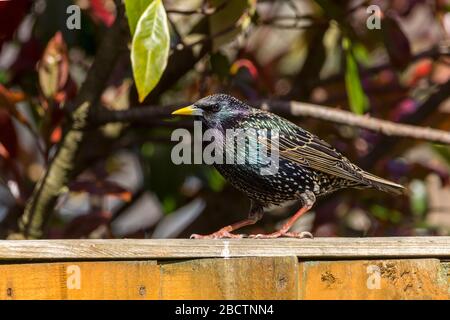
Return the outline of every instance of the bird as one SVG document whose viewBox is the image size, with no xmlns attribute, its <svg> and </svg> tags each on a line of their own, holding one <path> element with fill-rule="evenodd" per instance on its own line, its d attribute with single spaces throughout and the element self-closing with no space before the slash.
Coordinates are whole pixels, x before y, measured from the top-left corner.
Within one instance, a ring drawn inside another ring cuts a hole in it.
<svg viewBox="0 0 450 320">
<path fill-rule="evenodd" d="M 224 156 L 231 153 L 236 154 L 240 151 L 250 158 L 256 151 L 244 146 L 244 151 L 235 149 L 239 147 L 234 143 L 226 143 L 224 138 L 229 130 L 240 130 L 263 132 L 275 132 L 276 134 L 257 135 L 257 147 L 261 150 L 276 146 L 278 166 L 271 174 L 262 174 L 262 168 L 268 165 L 261 160 L 213 164 L 220 174 L 234 187 L 247 195 L 251 203 L 249 213 L 246 219 L 224 227 L 217 231 L 207 235 L 193 234 L 190 238 L 201 239 L 241 238 L 248 235 L 234 233 L 237 229 L 254 224 L 262 218 L 266 209 L 296 201 L 301 203 L 299 210 L 287 220 L 280 229 L 272 233 L 249 235 L 250 238 L 271 239 L 282 237 L 297 238 L 314 238 L 310 232 L 291 232 L 291 227 L 298 219 L 312 208 L 317 198 L 344 188 L 355 188 L 359 189 L 372 188 L 397 195 L 404 194 L 405 188 L 401 185 L 387 180 L 365 171 L 353 163 L 328 143 L 292 122 L 271 112 L 252 107 L 232 96 L 225 94 L 214 94 L 203 98 L 191 105 L 175 110 L 171 115 L 192 116 L 201 121 L 203 127 L 220 133 L 217 143 L 221 144 Z"/>
</svg>

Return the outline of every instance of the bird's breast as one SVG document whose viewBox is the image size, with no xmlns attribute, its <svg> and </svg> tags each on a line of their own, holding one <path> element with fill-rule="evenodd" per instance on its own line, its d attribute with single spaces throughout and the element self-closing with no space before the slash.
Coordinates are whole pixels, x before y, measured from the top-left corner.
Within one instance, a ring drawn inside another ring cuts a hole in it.
<svg viewBox="0 0 450 320">
<path fill-rule="evenodd" d="M 316 172 L 312 171 L 308 168 L 281 160 L 279 164 L 278 170 L 275 174 L 265 175 L 261 174 L 261 168 L 257 166 L 251 166 L 244 164 L 227 164 L 215 165 L 218 171 L 235 187 L 244 193 L 250 198 L 258 201 L 264 204 L 274 204 L 278 205 L 290 201 L 299 199 L 301 194 L 308 190 L 313 192 L 318 195 L 322 190 L 319 184 L 319 177 Z"/>
</svg>

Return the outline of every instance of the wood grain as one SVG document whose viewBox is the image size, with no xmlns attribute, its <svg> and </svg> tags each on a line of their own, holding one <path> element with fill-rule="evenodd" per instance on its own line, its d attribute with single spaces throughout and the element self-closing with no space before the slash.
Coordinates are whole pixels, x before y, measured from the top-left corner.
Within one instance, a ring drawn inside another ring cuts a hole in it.
<svg viewBox="0 0 450 320">
<path fill-rule="evenodd" d="M 204 299 L 449 299 L 450 281 L 449 264 L 435 259 L 358 260 L 346 261 L 312 261 L 298 262 L 297 257 L 246 257 L 248 258 L 174 260 L 158 263 L 151 261 L 63 262 L 24 264 L 0 264 L 0 300 L 9 299 Z"/>
<path fill-rule="evenodd" d="M 292 299 L 297 299 L 298 262 L 296 257 L 256 257 L 252 258 L 214 259 L 202 259 L 161 265 L 161 299 L 167 299 Z"/>
<path fill-rule="evenodd" d="M 157 299 L 159 295 L 159 266 L 153 261 L 123 261 L 121 262 L 92 262 L 24 264 L 0 265 L 0 300 L 11 299 L 46 299 L 50 300 L 59 299 Z"/>
<path fill-rule="evenodd" d="M 263 240 L 247 239 L 213 240 L 165 239 L 154 240 L 138 239 L 108 240 L 8 240 L 0 241 L 0 261 L 20 260 L 31 261 L 37 260 L 42 261 L 100 260 L 131 259 L 160 259 L 187 258 L 240 257 L 262 257 L 295 256 L 300 258 L 335 259 L 394 258 L 403 258 L 420 257 L 450 259 L 450 237 L 399 237 L 379 238 L 326 238 L 304 239 L 277 239 Z"/>
<path fill-rule="evenodd" d="M 297 299 L 298 262 L 296 257 L 278 257 L 272 258 L 257 257 L 251 258 L 216 259 L 202 259 L 170 263 L 159 265 L 152 261 L 92 262 L 21 264 L 0 265 L 0 300 L 11 299 L 175 299 Z"/>
<path fill-rule="evenodd" d="M 299 299 L 383 299 L 387 300 L 394 299 L 449 299 L 450 283 L 446 268 L 436 259 L 406 259 L 402 260 L 376 260 L 354 261 L 336 261 L 302 262 L 299 267 Z"/>
</svg>

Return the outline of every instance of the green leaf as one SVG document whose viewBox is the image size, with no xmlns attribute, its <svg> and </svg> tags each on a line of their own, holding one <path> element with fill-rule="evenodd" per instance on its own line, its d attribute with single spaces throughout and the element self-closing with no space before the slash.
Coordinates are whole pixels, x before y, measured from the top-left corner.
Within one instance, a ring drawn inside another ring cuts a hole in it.
<svg viewBox="0 0 450 320">
<path fill-rule="evenodd" d="M 357 61 L 364 66 L 366 66 L 370 64 L 370 59 L 368 51 L 361 43 L 355 43 L 353 46 L 353 54 Z"/>
<path fill-rule="evenodd" d="M 6 70 L 0 70 L 0 84 L 5 84 L 7 83 L 9 79 L 9 75 Z"/>
<path fill-rule="evenodd" d="M 357 114 L 363 114 L 368 108 L 369 102 L 367 96 L 366 96 L 362 87 L 357 63 L 353 53 L 350 41 L 346 37 L 343 42 L 344 50 L 345 48 L 346 60 L 345 84 L 351 110 Z"/>
<path fill-rule="evenodd" d="M 373 216 L 378 219 L 382 221 L 388 221 L 394 224 L 397 224 L 401 222 L 402 218 L 402 213 L 399 211 L 394 209 L 390 209 L 383 206 L 376 204 L 378 205 L 375 205 L 371 206 L 370 210 Z"/>
<path fill-rule="evenodd" d="M 154 0 L 125 0 L 125 7 L 131 34 L 133 36 L 135 32 L 138 22 L 143 13 Z"/>
<path fill-rule="evenodd" d="M 411 182 L 410 187 L 410 203 L 411 209 L 414 215 L 419 216 L 419 217 L 424 215 L 427 209 L 427 196 L 426 187 L 424 183 L 420 180 L 415 179 Z"/>
<path fill-rule="evenodd" d="M 176 199 L 172 196 L 166 196 L 162 201 L 162 205 L 164 213 L 166 213 L 166 214 L 174 211 L 177 207 L 177 203 Z"/>
<path fill-rule="evenodd" d="M 207 178 L 209 186 L 213 191 L 218 192 L 222 191 L 226 183 L 226 181 L 220 173 L 215 169 L 211 169 L 207 171 L 206 172 Z"/>
<path fill-rule="evenodd" d="M 169 54 L 170 41 L 169 28 L 166 13 L 163 4 L 161 0 L 154 0 L 143 13 L 138 22 L 132 43 L 131 54 L 131 59 L 134 77 L 139 95 L 139 100 L 141 103 L 158 83 L 166 67 Z"/>
<path fill-rule="evenodd" d="M 449 164 L 450 164 L 450 148 L 449 146 L 434 144 L 432 144 L 433 149 Z"/>
</svg>

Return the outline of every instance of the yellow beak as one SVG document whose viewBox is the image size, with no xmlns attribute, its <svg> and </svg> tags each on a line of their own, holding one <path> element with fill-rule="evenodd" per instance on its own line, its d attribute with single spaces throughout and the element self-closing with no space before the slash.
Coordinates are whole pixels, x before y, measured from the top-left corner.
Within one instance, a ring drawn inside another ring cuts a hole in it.
<svg viewBox="0 0 450 320">
<path fill-rule="evenodd" d="M 172 115 L 185 115 L 196 116 L 200 116 L 203 114 L 203 110 L 200 109 L 195 107 L 194 105 L 189 105 L 191 106 L 184 107 L 172 112 Z"/>
</svg>

